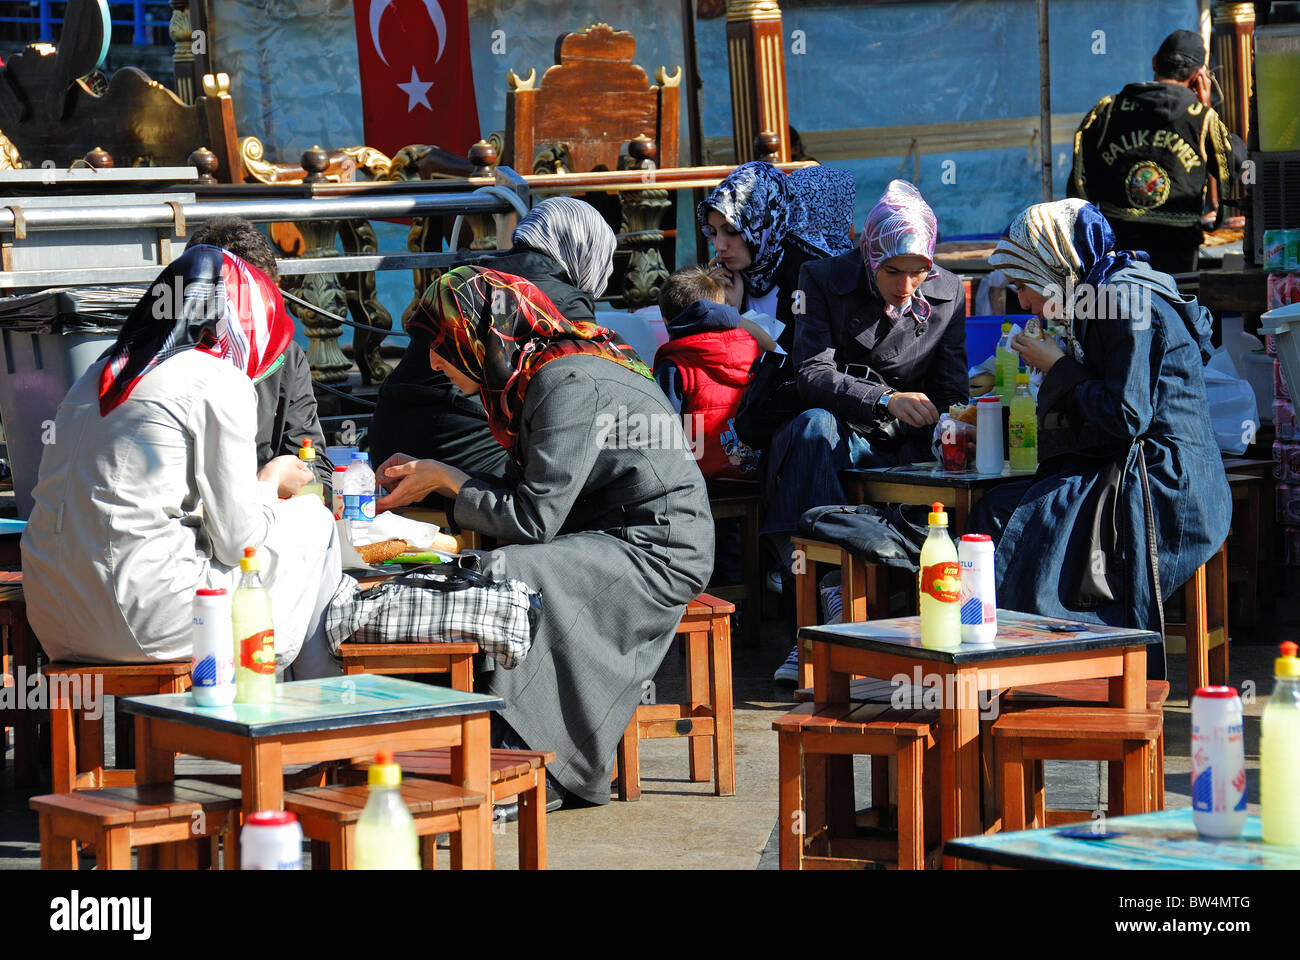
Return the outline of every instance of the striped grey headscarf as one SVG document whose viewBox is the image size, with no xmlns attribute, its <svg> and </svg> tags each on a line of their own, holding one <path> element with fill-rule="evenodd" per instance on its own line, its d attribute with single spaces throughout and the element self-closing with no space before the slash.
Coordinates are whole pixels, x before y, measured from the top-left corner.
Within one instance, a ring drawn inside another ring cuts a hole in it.
<svg viewBox="0 0 1300 960">
<path fill-rule="evenodd" d="M 573 285 L 597 298 L 605 292 L 613 267 L 613 256 L 617 243 L 614 232 L 595 208 L 585 202 L 567 197 L 551 197 L 539 203 L 519 222 L 512 235 L 512 241 L 550 256 L 564 267 Z"/>
</svg>

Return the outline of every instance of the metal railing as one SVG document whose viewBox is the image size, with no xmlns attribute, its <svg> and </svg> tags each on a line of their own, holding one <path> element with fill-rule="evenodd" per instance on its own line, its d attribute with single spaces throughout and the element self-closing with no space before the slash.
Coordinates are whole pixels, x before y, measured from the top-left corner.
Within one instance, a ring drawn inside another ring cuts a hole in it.
<svg viewBox="0 0 1300 960">
<path fill-rule="evenodd" d="M 159 45 L 171 43 L 167 32 L 171 18 L 170 4 L 164 0 L 108 0 L 112 27 L 132 27 L 132 44 L 136 46 Z M 0 0 L 0 23 L 33 25 L 37 28 L 35 37 L 25 36 L 8 38 L 37 42 L 53 42 L 57 40 L 56 27 L 63 24 L 62 12 L 66 5 L 49 0 L 26 0 L 19 2 L 12 0 Z M 129 19 L 113 18 L 114 8 L 129 8 Z M 162 30 L 162 38 L 155 39 L 153 31 Z M 26 15 L 19 15 L 16 11 L 31 11 Z"/>
</svg>

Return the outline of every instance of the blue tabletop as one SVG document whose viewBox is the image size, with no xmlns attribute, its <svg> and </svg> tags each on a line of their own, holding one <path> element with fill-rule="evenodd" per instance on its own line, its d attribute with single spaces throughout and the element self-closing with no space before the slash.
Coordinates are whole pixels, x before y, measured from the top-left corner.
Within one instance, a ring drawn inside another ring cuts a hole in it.
<svg viewBox="0 0 1300 960">
<path fill-rule="evenodd" d="M 279 683 L 275 702 L 267 704 L 235 704 L 224 707 L 200 707 L 190 694 L 161 694 L 126 698 L 121 702 L 126 712 L 253 738 L 467 714 L 499 709 L 505 705 L 500 697 L 464 692 L 384 675 L 362 674 L 352 676 Z"/>
<path fill-rule="evenodd" d="M 1249 815 L 1241 839 L 1200 838 L 1196 832 L 1190 807 L 1055 827 L 956 839 L 947 842 L 944 855 L 986 863 L 1025 868 L 1060 868 L 1142 870 L 1300 869 L 1300 847 L 1270 845 L 1262 843 L 1260 819 Z"/>
<path fill-rule="evenodd" d="M 1144 646 L 1160 642 L 1160 634 L 1150 631 L 1071 621 L 997 609 L 998 633 L 993 641 L 981 644 L 964 644 L 946 649 L 925 648 L 921 643 L 919 616 L 830 625 L 802 627 L 799 632 L 800 638 L 885 653 L 901 654 L 916 658 L 954 664 L 1081 651 L 1107 649 L 1119 646 Z M 1071 632 L 1056 632 L 1050 629 L 1054 625 L 1079 628 Z"/>
</svg>

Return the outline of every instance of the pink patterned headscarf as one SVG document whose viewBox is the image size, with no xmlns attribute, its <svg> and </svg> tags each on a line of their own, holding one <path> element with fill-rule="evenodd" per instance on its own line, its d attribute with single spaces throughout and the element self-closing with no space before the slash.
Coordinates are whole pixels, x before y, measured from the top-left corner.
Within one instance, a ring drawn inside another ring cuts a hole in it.
<svg viewBox="0 0 1300 960">
<path fill-rule="evenodd" d="M 932 265 L 937 236 L 937 223 L 934 213 L 913 184 L 904 180 L 896 179 L 890 182 L 886 190 L 867 216 L 859 247 L 873 276 L 884 261 L 894 256 L 913 255 L 924 257 Z"/>
</svg>

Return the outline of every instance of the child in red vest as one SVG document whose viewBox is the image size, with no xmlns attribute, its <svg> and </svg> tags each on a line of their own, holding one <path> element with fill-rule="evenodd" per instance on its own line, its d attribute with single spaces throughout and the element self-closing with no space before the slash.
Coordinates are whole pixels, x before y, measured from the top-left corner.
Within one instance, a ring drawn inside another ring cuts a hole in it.
<svg viewBox="0 0 1300 960">
<path fill-rule="evenodd" d="M 654 376 L 675 409 L 683 415 L 684 427 L 706 479 L 757 479 L 758 452 L 738 441 L 733 422 L 753 363 L 766 347 L 756 337 L 771 343 L 771 337 L 724 302 L 724 289 L 719 275 L 708 267 L 694 266 L 677 271 L 666 280 L 660 294 L 660 308 L 671 340 L 655 353 Z"/>
</svg>

